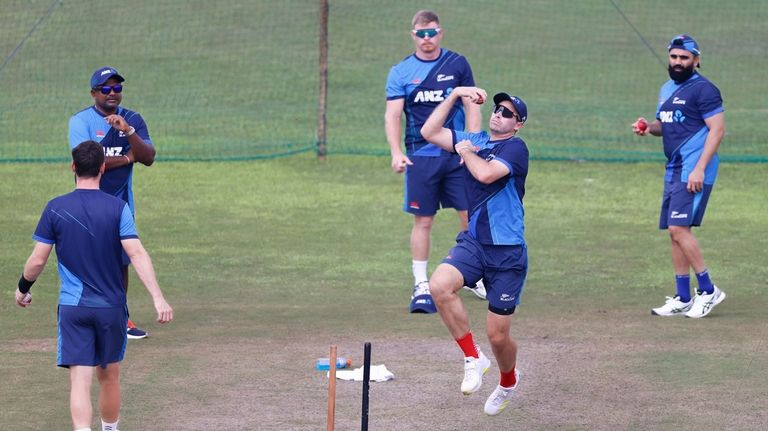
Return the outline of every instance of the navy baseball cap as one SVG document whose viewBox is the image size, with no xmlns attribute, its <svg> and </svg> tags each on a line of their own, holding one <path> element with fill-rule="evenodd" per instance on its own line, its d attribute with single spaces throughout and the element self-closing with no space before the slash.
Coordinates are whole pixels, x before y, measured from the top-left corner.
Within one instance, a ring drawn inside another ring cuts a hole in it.
<svg viewBox="0 0 768 431">
<path fill-rule="evenodd" d="M 98 69 L 93 73 L 90 82 L 91 88 L 95 88 L 99 86 L 104 85 L 109 79 L 113 78 L 118 80 L 118 82 L 125 82 L 124 78 L 120 75 L 116 69 L 108 66 L 106 66 Z"/>
<path fill-rule="evenodd" d="M 527 119 L 527 106 L 523 100 L 516 96 L 511 96 L 508 94 L 503 92 L 501 93 L 497 93 L 493 98 L 494 104 L 498 105 L 503 101 L 509 101 L 514 107 L 518 114 L 520 118 L 520 122 L 525 122 Z"/>
<path fill-rule="evenodd" d="M 672 38 L 669 43 L 668 48 L 668 52 L 672 49 L 682 49 L 687 51 L 691 53 L 695 56 L 700 56 L 700 51 L 697 42 L 689 35 L 685 34 L 681 34 Z"/>
</svg>

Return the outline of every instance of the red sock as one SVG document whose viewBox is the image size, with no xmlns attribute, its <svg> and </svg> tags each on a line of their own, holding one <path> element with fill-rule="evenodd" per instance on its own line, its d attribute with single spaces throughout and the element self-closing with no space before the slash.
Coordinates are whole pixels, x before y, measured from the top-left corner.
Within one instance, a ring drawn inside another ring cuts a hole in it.
<svg viewBox="0 0 768 431">
<path fill-rule="evenodd" d="M 465 357 L 470 357 L 479 358 L 479 353 L 474 342 L 473 337 L 471 331 L 470 331 L 462 337 L 456 340 L 456 341 L 463 352 Z"/>
<path fill-rule="evenodd" d="M 500 372 L 500 386 L 506 388 L 511 388 L 516 384 L 515 369 L 514 367 L 508 372 Z"/>
</svg>

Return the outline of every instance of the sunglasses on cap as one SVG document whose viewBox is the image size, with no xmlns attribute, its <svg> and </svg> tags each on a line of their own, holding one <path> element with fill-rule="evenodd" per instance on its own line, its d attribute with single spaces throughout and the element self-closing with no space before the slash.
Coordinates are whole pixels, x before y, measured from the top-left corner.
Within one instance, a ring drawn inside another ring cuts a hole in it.
<svg viewBox="0 0 768 431">
<path fill-rule="evenodd" d="M 428 37 L 433 38 L 437 36 L 440 32 L 441 30 L 438 26 L 438 28 L 425 29 L 415 30 L 417 29 L 412 30 L 412 32 L 416 37 L 424 39 L 424 38 Z"/>
<path fill-rule="evenodd" d="M 100 92 L 100 93 L 104 95 L 108 95 L 113 91 L 118 94 L 122 92 L 123 87 L 120 83 L 112 86 L 103 86 L 95 88 Z"/>
<path fill-rule="evenodd" d="M 499 113 L 501 113 L 501 116 L 509 119 L 513 118 L 517 119 L 518 123 L 520 121 L 520 117 L 513 111 L 506 107 L 502 105 L 494 105 L 493 112 L 494 114 Z"/>
</svg>

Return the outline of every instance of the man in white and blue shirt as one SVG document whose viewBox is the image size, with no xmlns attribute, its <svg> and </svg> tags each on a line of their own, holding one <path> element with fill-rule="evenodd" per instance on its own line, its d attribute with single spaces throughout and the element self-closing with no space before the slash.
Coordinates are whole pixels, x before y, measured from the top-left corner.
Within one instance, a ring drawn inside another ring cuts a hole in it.
<svg viewBox="0 0 768 431">
<path fill-rule="evenodd" d="M 665 304 L 652 310 L 652 314 L 662 316 L 684 316 L 694 318 L 705 317 L 717 305 L 725 299 L 725 293 L 712 283 L 697 240 L 692 231 L 692 227 L 701 225 L 709 197 L 716 179 L 719 162 L 717 152 L 725 133 L 723 101 L 719 89 L 706 78 L 698 73 L 701 53 L 697 42 L 686 33 L 673 37 L 668 46 L 668 71 L 670 79 L 661 87 L 655 121 L 648 123 L 642 116 L 633 125 L 633 132 L 640 136 L 651 135 L 662 137 L 665 155 L 667 159 L 664 190 L 659 225 L 660 229 L 668 229 L 672 245 L 672 260 L 676 276 L 676 295 L 667 298 Z M 693 268 L 699 286 L 696 295 L 692 298 L 690 290 L 690 272 Z"/>
</svg>

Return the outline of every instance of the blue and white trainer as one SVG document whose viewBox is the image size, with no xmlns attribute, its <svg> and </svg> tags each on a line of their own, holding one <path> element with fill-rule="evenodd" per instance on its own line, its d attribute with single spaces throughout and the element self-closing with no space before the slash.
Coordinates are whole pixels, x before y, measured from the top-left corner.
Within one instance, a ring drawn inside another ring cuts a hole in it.
<svg viewBox="0 0 768 431">
<path fill-rule="evenodd" d="M 437 312 L 437 310 L 429 289 L 429 283 L 426 281 L 422 281 L 414 286 L 409 309 L 410 313 L 432 314 Z"/>
<path fill-rule="evenodd" d="M 726 294 L 716 286 L 713 286 L 714 290 L 710 295 L 700 291 L 697 291 L 697 295 L 693 298 L 691 307 L 685 314 L 686 317 L 695 318 L 700 318 L 709 314 L 715 306 L 722 302 L 725 298 Z"/>
<path fill-rule="evenodd" d="M 691 309 L 694 301 L 684 302 L 681 301 L 679 296 L 666 297 L 666 301 L 663 306 L 652 309 L 652 314 L 660 316 L 682 316 Z"/>
</svg>

